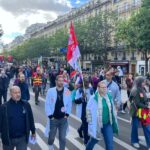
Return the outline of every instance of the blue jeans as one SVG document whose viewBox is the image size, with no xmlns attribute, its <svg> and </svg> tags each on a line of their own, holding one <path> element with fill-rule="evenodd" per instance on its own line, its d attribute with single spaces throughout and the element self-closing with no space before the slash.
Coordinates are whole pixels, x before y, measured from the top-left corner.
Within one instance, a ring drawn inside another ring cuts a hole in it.
<svg viewBox="0 0 150 150">
<path fill-rule="evenodd" d="M 147 147 L 150 148 L 150 125 L 146 126 L 142 126 L 143 128 L 145 139 L 146 139 Z"/>
<path fill-rule="evenodd" d="M 59 132 L 58 136 L 59 138 L 59 150 L 65 150 L 66 142 L 66 136 L 68 125 L 68 120 L 65 118 L 61 118 L 63 119 L 56 119 L 50 120 L 50 130 L 49 134 L 48 143 L 49 145 L 53 145 L 56 135 L 58 129 Z"/>
<path fill-rule="evenodd" d="M 140 122 L 140 121 L 138 117 L 132 117 L 132 122 L 131 137 L 131 141 L 132 145 L 134 143 L 139 143 L 138 134 L 138 129 Z M 148 147 L 150 148 L 150 125 L 146 126 L 142 125 L 143 130 L 146 141 Z"/>
<path fill-rule="evenodd" d="M 105 124 L 107 125 L 103 125 L 103 127 L 101 131 L 103 135 L 106 148 L 106 150 L 113 150 L 113 129 L 111 125 L 109 124 Z M 91 138 L 88 143 L 86 147 L 86 150 L 92 150 L 95 145 L 95 144 L 99 141 L 93 138 Z"/>
<path fill-rule="evenodd" d="M 132 117 L 131 131 L 131 141 L 132 145 L 134 143 L 139 143 L 138 134 L 138 129 L 140 121 L 138 117 Z"/>
<path fill-rule="evenodd" d="M 98 142 L 98 140 L 94 138 L 91 137 L 87 144 L 86 149 L 87 150 L 92 150 L 94 148 L 95 144 L 99 143 Z"/>
</svg>

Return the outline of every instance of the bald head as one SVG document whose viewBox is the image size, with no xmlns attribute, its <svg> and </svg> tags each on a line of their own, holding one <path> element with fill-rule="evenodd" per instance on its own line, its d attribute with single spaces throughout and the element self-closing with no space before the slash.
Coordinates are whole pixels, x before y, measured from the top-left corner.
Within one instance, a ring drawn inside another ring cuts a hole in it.
<svg viewBox="0 0 150 150">
<path fill-rule="evenodd" d="M 19 87 L 17 86 L 13 86 L 10 88 L 10 92 L 11 98 L 15 101 L 19 101 L 21 98 L 21 92 Z"/>
<path fill-rule="evenodd" d="M 108 82 L 112 81 L 112 79 L 113 75 L 111 71 L 107 71 L 106 73 L 106 77 L 105 75 L 107 81 L 110 81 Z"/>
<path fill-rule="evenodd" d="M 20 74 L 19 79 L 22 83 L 23 82 L 25 81 L 25 76 L 22 72 L 22 74 Z"/>
</svg>

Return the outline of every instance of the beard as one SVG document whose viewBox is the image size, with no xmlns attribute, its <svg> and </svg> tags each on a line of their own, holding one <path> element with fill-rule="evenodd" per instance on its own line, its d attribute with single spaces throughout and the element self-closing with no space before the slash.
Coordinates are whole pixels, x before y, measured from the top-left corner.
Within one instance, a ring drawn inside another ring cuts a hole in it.
<svg viewBox="0 0 150 150">
<path fill-rule="evenodd" d="M 58 84 L 56 85 L 60 88 L 63 87 L 63 84 Z"/>
</svg>

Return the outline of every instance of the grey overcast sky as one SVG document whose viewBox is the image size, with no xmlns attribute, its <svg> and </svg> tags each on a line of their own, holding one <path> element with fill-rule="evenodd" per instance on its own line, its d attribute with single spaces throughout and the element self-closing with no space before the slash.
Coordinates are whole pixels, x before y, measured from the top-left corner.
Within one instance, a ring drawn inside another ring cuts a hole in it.
<svg viewBox="0 0 150 150">
<path fill-rule="evenodd" d="M 51 21 L 57 18 L 58 15 L 61 15 L 71 10 L 71 8 L 75 7 L 79 7 L 85 3 L 89 1 L 90 0 L 0 0 L 0 24 L 1 24 L 4 31 L 4 37 L 3 35 L 2 40 L 4 43 L 8 43 L 12 41 L 16 36 L 24 34 L 26 28 L 30 25 L 36 23 L 46 23 L 47 21 Z"/>
</svg>

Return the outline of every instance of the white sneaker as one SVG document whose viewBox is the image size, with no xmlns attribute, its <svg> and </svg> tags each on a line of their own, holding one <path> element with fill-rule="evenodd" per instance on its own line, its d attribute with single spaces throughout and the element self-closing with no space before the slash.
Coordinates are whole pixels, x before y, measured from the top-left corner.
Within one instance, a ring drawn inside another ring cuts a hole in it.
<svg viewBox="0 0 150 150">
<path fill-rule="evenodd" d="M 122 114 L 126 114 L 126 113 L 123 109 L 121 112 Z"/>
<path fill-rule="evenodd" d="M 49 150 L 54 150 L 54 149 L 53 145 L 50 145 L 49 148 Z"/>
<path fill-rule="evenodd" d="M 140 147 L 139 143 L 133 143 L 133 146 L 136 148 L 140 148 Z"/>
</svg>

